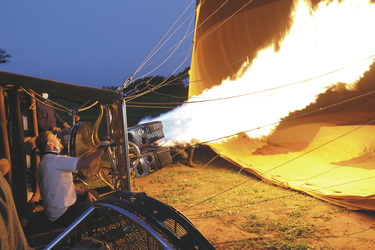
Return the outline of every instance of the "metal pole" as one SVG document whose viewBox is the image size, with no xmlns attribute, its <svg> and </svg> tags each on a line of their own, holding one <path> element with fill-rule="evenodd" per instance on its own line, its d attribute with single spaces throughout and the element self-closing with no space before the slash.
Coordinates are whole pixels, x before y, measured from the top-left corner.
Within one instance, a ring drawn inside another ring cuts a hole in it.
<svg viewBox="0 0 375 250">
<path fill-rule="evenodd" d="M 31 202 L 36 202 L 40 200 L 40 191 L 38 181 L 38 168 L 40 160 L 40 158 L 38 154 L 37 155 L 37 151 L 36 146 L 33 151 L 33 155 L 35 159 L 35 192 L 33 197 L 32 198 Z M 35 138 L 39 136 L 37 120 L 36 105 L 36 100 L 33 98 L 34 96 L 33 92 L 31 95 L 31 104 L 32 110 L 31 108 L 32 114 L 32 121 L 33 133 Z"/>
<path fill-rule="evenodd" d="M 44 248 L 44 250 L 48 250 L 52 249 L 62 240 L 70 234 L 73 229 L 79 225 L 87 216 L 91 214 L 94 210 L 95 209 L 93 205 L 92 205 L 70 225 L 61 233 L 50 243 Z"/>
<path fill-rule="evenodd" d="M 130 165 L 129 158 L 128 135 L 127 130 L 128 132 L 127 121 L 126 106 L 125 99 L 123 99 L 122 102 L 122 111 L 124 138 L 124 144 L 125 146 L 124 151 L 125 155 L 126 171 L 126 185 L 127 191 L 131 191 L 131 186 Z"/>
</svg>

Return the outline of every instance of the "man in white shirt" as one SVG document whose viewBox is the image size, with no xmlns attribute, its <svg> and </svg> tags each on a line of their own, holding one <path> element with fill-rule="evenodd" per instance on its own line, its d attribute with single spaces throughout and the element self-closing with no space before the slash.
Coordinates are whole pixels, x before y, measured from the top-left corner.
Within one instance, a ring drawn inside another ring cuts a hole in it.
<svg viewBox="0 0 375 250">
<path fill-rule="evenodd" d="M 72 173 L 76 173 L 78 170 L 93 167 L 100 161 L 101 157 L 111 143 L 108 141 L 103 141 L 94 153 L 84 158 L 71 157 L 59 154 L 63 148 L 59 138 L 54 135 L 52 131 L 44 131 L 36 140 L 36 145 L 41 154 L 41 160 L 38 169 L 38 181 L 45 213 L 50 221 L 53 221 L 62 226 L 67 226 L 71 224 L 81 211 L 84 208 L 96 199 L 92 193 L 79 188 L 74 185 Z"/>
</svg>

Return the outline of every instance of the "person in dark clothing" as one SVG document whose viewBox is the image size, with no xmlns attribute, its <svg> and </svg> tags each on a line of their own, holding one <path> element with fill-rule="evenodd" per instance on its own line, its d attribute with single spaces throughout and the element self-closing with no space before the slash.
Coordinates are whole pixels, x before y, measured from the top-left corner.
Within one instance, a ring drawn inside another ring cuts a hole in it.
<svg viewBox="0 0 375 250">
<path fill-rule="evenodd" d="M 55 132 L 60 132 L 61 128 L 56 125 L 60 125 L 64 127 L 65 129 L 69 129 L 70 127 L 57 113 L 55 109 L 51 107 L 53 105 L 46 99 L 48 98 L 48 94 L 44 93 L 42 94 L 45 99 L 46 100 L 42 103 L 38 101 L 36 107 L 37 115 L 37 119 L 39 134 L 43 133 L 45 131 L 49 130 Z"/>
<path fill-rule="evenodd" d="M 169 148 L 172 155 L 175 160 L 175 161 L 179 161 L 183 164 L 185 164 L 190 167 L 196 167 L 196 166 L 193 162 L 193 157 L 195 149 L 196 146 L 194 145 L 186 146 L 180 145 L 176 145 L 174 146 Z"/>
</svg>

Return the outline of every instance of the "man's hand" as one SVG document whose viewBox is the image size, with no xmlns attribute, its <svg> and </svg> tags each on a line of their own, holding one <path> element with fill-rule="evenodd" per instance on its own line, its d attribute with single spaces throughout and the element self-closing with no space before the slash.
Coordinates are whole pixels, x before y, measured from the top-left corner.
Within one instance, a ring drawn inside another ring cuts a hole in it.
<svg viewBox="0 0 375 250">
<path fill-rule="evenodd" d="M 87 195 L 86 200 L 92 202 L 96 201 L 97 199 L 89 192 L 87 192 Z"/>
<path fill-rule="evenodd" d="M 111 141 L 101 141 L 101 143 L 99 145 L 98 149 L 103 148 L 105 148 L 105 151 L 107 151 L 108 147 L 112 144 Z"/>
<path fill-rule="evenodd" d="M 106 141 L 101 141 L 100 145 L 98 146 L 101 147 L 109 147 L 111 145 L 111 141 L 104 140 Z"/>
<path fill-rule="evenodd" d="M 67 129 L 72 128 L 66 123 L 68 122 L 64 122 L 63 125 L 65 129 Z"/>
<path fill-rule="evenodd" d="M 58 127 L 53 127 L 53 132 L 60 132 L 62 130 Z"/>
</svg>

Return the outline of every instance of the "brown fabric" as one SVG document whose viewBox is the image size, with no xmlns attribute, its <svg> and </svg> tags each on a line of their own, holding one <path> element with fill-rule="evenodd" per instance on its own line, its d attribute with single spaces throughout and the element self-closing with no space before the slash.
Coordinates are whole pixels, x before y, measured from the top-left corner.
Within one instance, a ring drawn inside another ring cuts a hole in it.
<svg viewBox="0 0 375 250">
<path fill-rule="evenodd" d="M 0 174 L 0 233 L 0 249 L 4 250 L 11 249 L 30 249 L 27 242 L 22 228 L 18 217 L 12 194 L 10 187 L 4 177 Z"/>
</svg>

